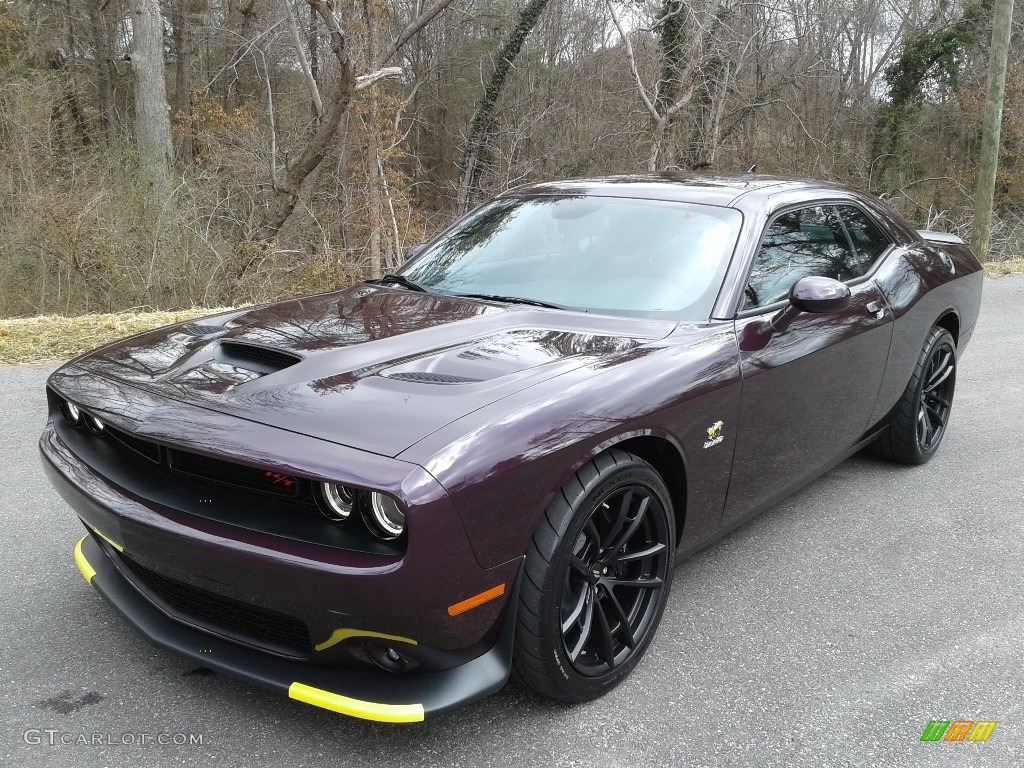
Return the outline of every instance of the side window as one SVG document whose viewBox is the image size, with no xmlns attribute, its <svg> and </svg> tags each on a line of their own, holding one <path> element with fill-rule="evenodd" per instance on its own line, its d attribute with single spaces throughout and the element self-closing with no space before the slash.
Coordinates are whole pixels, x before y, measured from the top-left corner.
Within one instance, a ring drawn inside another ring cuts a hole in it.
<svg viewBox="0 0 1024 768">
<path fill-rule="evenodd" d="M 855 258 L 861 270 L 862 274 L 867 272 L 878 258 L 887 250 L 891 243 L 872 220 L 858 208 L 850 205 L 841 205 L 836 207 L 838 214 L 843 222 L 855 248 Z"/>
<path fill-rule="evenodd" d="M 745 292 L 744 310 L 768 305 L 786 298 L 792 286 L 804 276 L 824 276 L 845 281 L 861 276 L 864 272 L 854 252 L 833 206 L 814 206 L 781 213 L 768 225 L 755 258 Z"/>
</svg>

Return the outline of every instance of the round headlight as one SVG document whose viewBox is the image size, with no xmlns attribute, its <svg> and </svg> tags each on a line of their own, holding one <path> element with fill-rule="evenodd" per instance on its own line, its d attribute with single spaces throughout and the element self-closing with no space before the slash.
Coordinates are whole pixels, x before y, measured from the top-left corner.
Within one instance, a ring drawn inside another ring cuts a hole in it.
<svg viewBox="0 0 1024 768">
<path fill-rule="evenodd" d="M 348 518 L 352 510 L 354 499 L 353 491 L 347 487 L 325 482 L 320 484 L 320 494 L 323 501 L 322 512 L 327 518 L 335 522 L 343 522 Z"/>
<path fill-rule="evenodd" d="M 405 530 L 405 516 L 394 499 L 386 495 L 374 492 L 370 496 L 370 522 L 375 534 L 382 539 L 388 540 L 398 538 Z"/>
<path fill-rule="evenodd" d="M 80 424 L 81 412 L 79 408 L 72 402 L 65 400 L 61 400 L 59 404 L 59 408 L 65 420 L 70 424 L 77 427 Z"/>
<path fill-rule="evenodd" d="M 90 414 L 84 414 L 83 418 L 85 423 L 89 430 L 96 434 L 101 434 L 105 428 L 105 424 L 98 418 Z"/>
</svg>

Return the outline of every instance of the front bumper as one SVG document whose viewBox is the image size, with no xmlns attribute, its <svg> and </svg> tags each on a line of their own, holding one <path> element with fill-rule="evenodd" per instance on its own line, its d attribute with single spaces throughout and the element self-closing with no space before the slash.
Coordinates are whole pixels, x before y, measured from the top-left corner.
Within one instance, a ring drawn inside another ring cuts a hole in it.
<svg viewBox="0 0 1024 768">
<path fill-rule="evenodd" d="M 499 690 L 509 677 L 515 618 L 515 601 L 510 602 L 497 643 L 484 654 L 462 665 L 448 670 L 400 675 L 374 670 L 342 670 L 310 666 L 291 660 L 266 654 L 194 629 L 171 619 L 149 602 L 121 574 L 112 560 L 111 545 L 87 534 L 75 547 L 75 561 L 84 578 L 140 632 L 156 645 L 176 653 L 206 667 L 288 695 L 292 699 L 354 717 L 390 723 L 415 722 L 462 706 Z"/>
<path fill-rule="evenodd" d="M 182 491 L 162 486 L 122 463 L 93 459 L 95 467 L 83 460 L 50 423 L 40 439 L 43 467 L 52 484 L 91 531 L 75 551 L 82 574 L 147 638 L 204 666 L 285 692 L 292 698 L 354 716 L 393 722 L 414 721 L 467 704 L 501 688 L 510 673 L 512 640 L 521 558 L 488 570 L 479 566 L 448 496 L 421 482 L 430 500 L 410 507 L 410 544 L 402 556 L 379 556 L 300 540 L 270 531 L 257 531 L 194 514 L 181 500 Z M 362 461 L 369 475 L 395 470 L 393 461 L 352 452 L 329 457 L 345 468 Z M 306 438 L 291 446 L 266 427 L 256 444 L 278 444 L 298 463 L 318 447 Z M 304 631 L 304 643 L 279 643 L 261 622 L 283 617 Z M 201 615 L 175 605 L 165 587 L 208 600 Z M 404 669 L 390 672 L 370 651 L 392 647 L 403 656 Z M 244 626 L 222 624 L 215 612 L 222 607 L 244 614 Z M 412 536 L 418 514 L 418 535 Z"/>
</svg>

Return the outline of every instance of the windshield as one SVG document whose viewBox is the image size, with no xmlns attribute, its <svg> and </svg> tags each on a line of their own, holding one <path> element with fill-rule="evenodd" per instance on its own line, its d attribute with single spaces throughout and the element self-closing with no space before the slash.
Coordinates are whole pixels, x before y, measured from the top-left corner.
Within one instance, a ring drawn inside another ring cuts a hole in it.
<svg viewBox="0 0 1024 768">
<path fill-rule="evenodd" d="M 533 301 L 578 310 L 642 317 L 668 317 L 679 320 L 707 320 L 739 234 L 741 214 L 733 209 L 688 203 L 607 197 L 546 197 L 498 199 L 476 211 L 402 269 L 401 275 L 431 291 L 456 295 L 480 295 Z"/>
</svg>

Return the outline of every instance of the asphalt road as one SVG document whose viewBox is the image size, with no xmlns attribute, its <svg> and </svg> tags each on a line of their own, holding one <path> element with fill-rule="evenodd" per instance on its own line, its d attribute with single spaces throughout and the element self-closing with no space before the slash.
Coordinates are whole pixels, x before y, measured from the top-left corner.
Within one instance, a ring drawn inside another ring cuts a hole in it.
<svg viewBox="0 0 1024 768">
<path fill-rule="evenodd" d="M 646 660 L 629 680 L 605 698 L 584 706 L 553 705 L 512 684 L 499 694 L 460 712 L 418 726 L 387 726 L 351 720 L 201 670 L 151 646 L 127 627 L 77 573 L 71 553 L 82 527 L 42 476 L 35 448 L 44 410 L 43 383 L 53 366 L 0 367 L 0 520 L 3 581 L 0 604 L 0 764 L 16 766 L 406 766 L 547 765 L 570 766 L 1024 766 L 1024 277 L 988 280 L 979 328 L 959 370 L 954 415 L 940 453 L 929 465 L 911 470 L 856 456 L 799 494 L 678 567 L 668 612 Z M 922 730 L 934 719 L 997 720 L 998 725 L 987 743 L 921 743 Z"/>
</svg>

